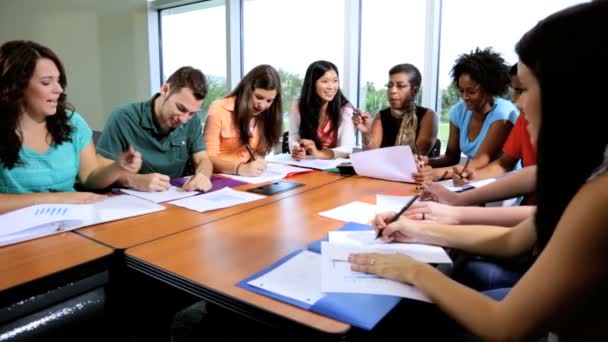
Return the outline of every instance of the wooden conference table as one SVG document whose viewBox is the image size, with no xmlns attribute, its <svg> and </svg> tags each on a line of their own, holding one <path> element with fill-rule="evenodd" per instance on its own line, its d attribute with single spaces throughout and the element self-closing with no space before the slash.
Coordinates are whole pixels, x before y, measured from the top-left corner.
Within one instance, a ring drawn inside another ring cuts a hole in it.
<svg viewBox="0 0 608 342">
<path fill-rule="evenodd" d="M 200 213 L 188 209 L 167 204 L 163 205 L 168 209 L 160 212 L 87 227 L 75 230 L 75 232 L 118 250 L 122 250 L 211 222 L 262 206 L 288 197 L 296 195 L 339 180 L 345 177 L 339 174 L 317 171 L 294 175 L 286 180 L 304 184 L 304 186 L 256 201 L 224 209 Z M 260 185 L 248 184 L 234 188 L 238 190 L 246 190 Z"/>
<path fill-rule="evenodd" d="M 344 223 L 321 217 L 316 213 L 354 201 L 389 191 L 415 192 L 414 185 L 365 178 L 354 176 L 338 180 L 293 196 L 284 197 L 274 202 L 245 211 L 203 224 L 196 228 L 188 230 L 126 250 L 127 266 L 199 297 L 247 316 L 273 324 L 305 326 L 323 334 L 336 337 L 344 335 L 350 329 L 349 325 L 240 288 L 234 285 L 239 281 L 263 269 L 297 249 L 305 249 L 308 243 L 321 238 L 329 231 L 341 227 Z"/>
</svg>

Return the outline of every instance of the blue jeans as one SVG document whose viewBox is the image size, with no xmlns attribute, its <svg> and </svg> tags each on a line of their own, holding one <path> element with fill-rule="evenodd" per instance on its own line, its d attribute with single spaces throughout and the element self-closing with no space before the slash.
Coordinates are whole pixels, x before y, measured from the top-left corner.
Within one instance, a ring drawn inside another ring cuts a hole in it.
<svg viewBox="0 0 608 342">
<path fill-rule="evenodd" d="M 501 288 L 512 287 L 521 277 L 527 270 L 533 261 L 532 256 L 524 256 L 505 260 L 480 257 L 461 256 L 455 261 L 451 276 L 453 279 L 467 286 L 480 291 L 484 291 Z"/>
</svg>

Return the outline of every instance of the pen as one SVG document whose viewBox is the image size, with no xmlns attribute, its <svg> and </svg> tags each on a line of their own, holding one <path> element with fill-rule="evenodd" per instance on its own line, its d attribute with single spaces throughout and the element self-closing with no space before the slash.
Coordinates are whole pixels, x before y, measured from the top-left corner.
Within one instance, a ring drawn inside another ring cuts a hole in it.
<svg viewBox="0 0 608 342">
<path fill-rule="evenodd" d="M 255 160 L 255 157 L 253 152 L 252 149 L 249 144 L 245 144 L 245 146 L 250 156 L 251 160 L 251 161 Z"/>
<path fill-rule="evenodd" d="M 387 225 L 396 221 L 397 221 L 400 216 L 418 199 L 419 195 L 415 195 L 410 200 L 405 206 L 390 219 L 387 223 Z M 383 229 L 379 229 L 375 239 L 377 239 L 381 237 Z"/>
<path fill-rule="evenodd" d="M 468 166 L 471 159 L 471 157 L 467 157 L 467 159 L 465 163 L 463 168 L 460 173 L 457 174 L 462 178 L 462 174 L 464 171 Z"/>
</svg>

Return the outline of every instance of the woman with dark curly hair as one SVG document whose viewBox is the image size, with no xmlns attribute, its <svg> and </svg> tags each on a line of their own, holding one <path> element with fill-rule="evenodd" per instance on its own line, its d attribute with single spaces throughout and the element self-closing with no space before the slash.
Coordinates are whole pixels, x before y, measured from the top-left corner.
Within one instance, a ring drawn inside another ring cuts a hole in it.
<svg viewBox="0 0 608 342">
<path fill-rule="evenodd" d="M 476 169 L 483 167 L 498 157 L 501 149 L 518 116 L 518 111 L 511 102 L 500 97 L 506 93 L 510 84 L 509 67 L 501 56 L 490 48 L 482 50 L 478 48 L 468 54 L 464 54 L 459 57 L 451 71 L 454 86 L 458 87 L 462 101 L 455 105 L 450 112 L 450 129 L 447 147 L 444 155 L 428 160 L 428 165 L 419 172 L 413 175 L 417 181 L 435 181 L 450 178 L 464 167 L 451 167 L 459 163 L 461 152 L 470 159 L 469 168 Z"/>
<path fill-rule="evenodd" d="M 341 157 L 345 157 L 352 152 L 355 137 L 352 123 L 353 107 L 340 90 L 338 68 L 331 62 L 321 60 L 311 63 L 306 72 L 300 96 L 292 105 L 290 112 L 290 122 L 289 145 L 293 158 L 299 160 L 309 156 L 319 159 L 331 159 Z"/>
<path fill-rule="evenodd" d="M 120 156 L 119 160 L 105 167 L 98 166 L 92 139 L 92 132 L 84 120 L 66 101 L 64 90 L 67 85 L 67 78 L 62 64 L 54 52 L 32 41 L 8 41 L 0 47 L 0 213 L 39 203 L 87 203 L 99 200 L 104 197 L 93 193 L 75 192 L 74 185 L 76 178 L 85 188 L 100 189 L 109 186 L 124 172 L 137 172 L 142 163 L 140 154 L 131 149 Z"/>
</svg>

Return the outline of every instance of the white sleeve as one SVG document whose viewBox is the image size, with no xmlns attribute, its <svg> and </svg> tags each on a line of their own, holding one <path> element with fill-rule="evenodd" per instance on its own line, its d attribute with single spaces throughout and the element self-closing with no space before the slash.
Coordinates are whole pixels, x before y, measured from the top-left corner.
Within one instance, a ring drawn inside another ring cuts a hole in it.
<svg viewBox="0 0 608 342">
<path fill-rule="evenodd" d="M 295 99 L 292 103 L 290 109 L 289 116 L 290 120 L 289 125 L 290 125 L 289 134 L 289 151 L 291 152 L 294 145 L 298 143 L 301 139 L 299 133 L 299 129 L 301 118 L 300 120 L 300 115 L 298 107 L 299 103 L 299 99 Z"/>
<path fill-rule="evenodd" d="M 355 132 L 353 123 L 352 122 L 353 108 L 350 104 L 342 107 L 341 122 L 337 134 L 337 146 L 331 150 L 334 152 L 334 158 L 344 158 L 351 154 L 355 143 Z"/>
</svg>

